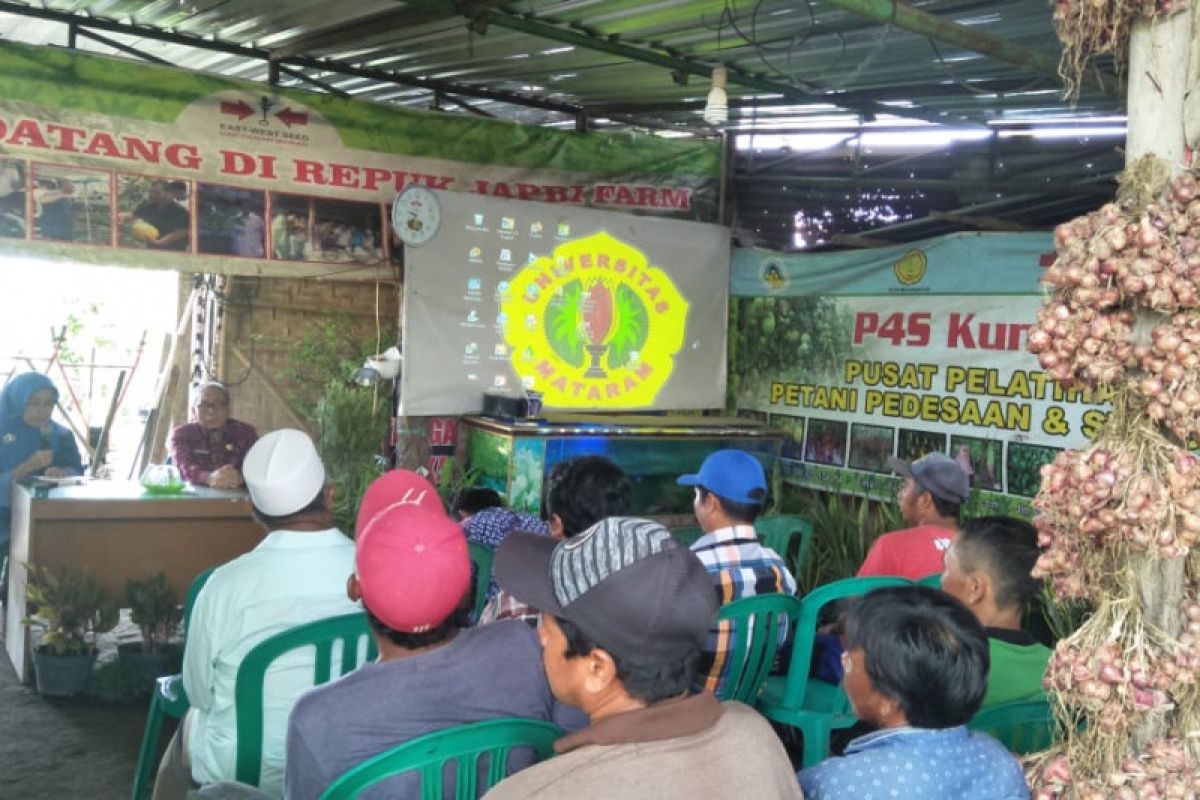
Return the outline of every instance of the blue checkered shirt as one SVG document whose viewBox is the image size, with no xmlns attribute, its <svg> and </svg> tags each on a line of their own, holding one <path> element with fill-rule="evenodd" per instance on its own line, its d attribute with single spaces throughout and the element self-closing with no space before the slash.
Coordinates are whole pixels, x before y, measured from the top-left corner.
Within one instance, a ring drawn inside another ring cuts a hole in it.
<svg viewBox="0 0 1200 800">
<path fill-rule="evenodd" d="M 945 729 L 889 728 L 854 739 L 847 747 L 844 756 L 830 758 L 799 773 L 798 777 L 805 800 L 972 800 L 1026 800 L 1030 795 L 1019 763 L 1002 745 L 990 736 L 959 726 Z"/>
<path fill-rule="evenodd" d="M 707 569 L 716 589 L 719 602 L 723 605 L 742 598 L 768 593 L 796 594 L 796 582 L 780 556 L 772 550 L 762 546 L 751 525 L 741 525 L 708 532 L 690 547 Z M 719 692 L 729 672 L 728 655 L 733 643 L 734 625 L 733 621 L 723 621 L 711 629 L 702 656 L 696 688 Z M 787 635 L 786 623 L 781 623 L 779 635 L 781 646 Z"/>
</svg>

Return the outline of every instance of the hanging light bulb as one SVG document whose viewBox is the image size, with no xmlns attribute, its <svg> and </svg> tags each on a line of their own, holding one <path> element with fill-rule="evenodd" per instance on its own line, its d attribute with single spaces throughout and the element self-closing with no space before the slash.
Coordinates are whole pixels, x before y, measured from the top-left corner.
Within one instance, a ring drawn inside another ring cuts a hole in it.
<svg viewBox="0 0 1200 800">
<path fill-rule="evenodd" d="M 728 101 L 726 89 L 727 76 L 726 69 L 720 65 L 712 70 L 712 84 L 703 113 L 703 119 L 711 125 L 720 125 L 728 122 Z"/>
</svg>

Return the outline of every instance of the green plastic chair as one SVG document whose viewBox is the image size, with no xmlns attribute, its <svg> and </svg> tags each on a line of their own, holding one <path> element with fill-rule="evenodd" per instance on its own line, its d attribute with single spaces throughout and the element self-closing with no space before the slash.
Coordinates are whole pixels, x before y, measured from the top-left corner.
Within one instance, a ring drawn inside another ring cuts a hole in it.
<svg viewBox="0 0 1200 800">
<path fill-rule="evenodd" d="M 257 786 L 260 778 L 263 729 L 262 697 L 265 675 L 272 663 L 283 654 L 310 647 L 316 649 L 313 686 L 321 685 L 354 670 L 363 662 L 359 660 L 360 642 L 365 636 L 367 642 L 365 661 L 375 659 L 377 650 L 364 613 L 354 613 L 300 625 L 270 637 L 252 648 L 240 664 L 235 680 L 235 696 L 237 748 L 235 775 L 237 781 Z M 135 774 L 133 800 L 143 800 L 152 784 L 154 761 L 163 714 L 181 719 L 190 706 L 180 675 L 158 679 Z M 341 657 L 335 674 L 333 659 L 334 645 L 341 642 Z M 154 718 L 156 706 L 160 716 Z"/>
<path fill-rule="evenodd" d="M 1048 702 L 1044 697 L 1031 700 L 1015 701 L 981 709 L 967 724 L 971 730 L 988 733 L 998 740 L 1011 752 L 1020 756 L 1048 749 L 1058 737 L 1058 730 Z"/>
<path fill-rule="evenodd" d="M 319 686 L 353 671 L 361 664 L 373 660 L 378 653 L 365 614 L 357 612 L 300 625 L 270 637 L 252 648 L 240 664 L 235 681 L 237 752 L 235 775 L 237 781 L 257 786 L 260 778 L 264 720 L 263 707 L 263 692 L 266 674 L 271 665 L 283 655 L 311 647 L 316 651 L 312 686 Z M 341 643 L 341 655 L 338 670 L 334 673 L 333 650 L 336 643 Z M 359 660 L 360 640 L 366 638 L 365 659 Z"/>
<path fill-rule="evenodd" d="M 474 604 L 472 614 L 472 622 L 478 621 L 487 603 L 493 565 L 494 551 L 482 543 L 469 541 L 468 546 L 471 561 L 475 568 Z"/>
<path fill-rule="evenodd" d="M 735 700 L 753 706 L 774 663 L 779 646 L 779 625 L 781 619 L 787 619 L 792 626 L 800 615 L 800 600 L 791 595 L 771 593 L 738 599 L 721 607 L 718 617 L 719 621 L 734 620 L 732 646 L 728 654 L 729 671 L 717 694 L 720 701 Z"/>
<path fill-rule="evenodd" d="M 756 705 L 759 711 L 770 720 L 798 728 L 803 734 L 803 767 L 812 766 L 827 757 L 831 730 L 850 727 L 856 721 L 848 700 L 841 686 L 828 683 L 809 677 L 819 611 L 828 603 L 840 599 L 860 596 L 876 588 L 911 585 L 912 581 L 897 577 L 848 578 L 821 586 L 801 599 L 787 675 L 779 677 L 767 677 Z"/>
<path fill-rule="evenodd" d="M 941 590 L 941 582 L 942 572 L 937 572 L 921 578 L 914 582 L 918 585 Z"/>
<path fill-rule="evenodd" d="M 754 525 L 757 534 L 763 545 L 773 550 L 781 556 L 794 577 L 799 580 L 811 547 L 813 536 L 813 527 L 810 521 L 801 517 L 786 515 L 770 515 L 757 518 Z M 799 540 L 792 555 L 792 542 L 797 536 Z"/>
<path fill-rule="evenodd" d="M 671 532 L 671 536 L 682 546 L 690 549 L 695 542 L 704 535 L 703 529 L 698 526 L 688 526 L 674 529 Z"/>
<path fill-rule="evenodd" d="M 564 731 L 552 723 L 525 719 L 503 718 L 474 723 L 436 732 L 405 743 L 367 760 L 340 776 L 321 796 L 321 800 L 350 800 L 380 781 L 409 771 L 420 771 L 422 800 L 442 800 L 444 768 L 449 761 L 454 763 L 455 784 L 454 800 L 476 800 L 482 790 L 488 790 L 507 776 L 508 757 L 513 749 L 532 749 L 539 761 L 552 754 L 554 741 L 564 735 Z M 488 759 L 484 785 L 479 786 L 479 760 L 486 755 Z"/>
<path fill-rule="evenodd" d="M 148 795 L 153 779 L 155 764 L 164 718 L 181 719 L 189 706 L 182 687 L 181 675 L 159 677 L 152 693 L 146 724 L 139 751 L 132 792 L 132 800 L 141 800 Z M 216 567 L 203 571 L 192 581 L 185 596 L 183 620 L 183 630 L 185 647 L 188 626 L 196 598 Z"/>
</svg>

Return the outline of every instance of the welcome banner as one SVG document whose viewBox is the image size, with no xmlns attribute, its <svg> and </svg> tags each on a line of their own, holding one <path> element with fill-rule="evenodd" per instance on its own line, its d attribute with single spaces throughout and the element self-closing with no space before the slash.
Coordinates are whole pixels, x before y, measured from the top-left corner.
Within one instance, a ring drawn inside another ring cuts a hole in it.
<svg viewBox="0 0 1200 800">
<path fill-rule="evenodd" d="M 735 250 L 733 268 L 732 372 L 738 408 L 788 431 L 783 463 L 784 478 L 811 487 L 880 497 L 893 493 L 897 482 L 886 462 L 891 455 L 910 460 L 936 450 L 954 456 L 971 474 L 977 492 L 975 513 L 1030 513 L 1028 499 L 1038 490 L 1040 466 L 1051 460 L 1060 448 L 1081 446 L 1106 419 L 1107 398 L 1060 388 L 1042 372 L 1035 357 L 1025 351 L 1025 339 L 1041 301 L 1038 278 L 1053 255 L 1051 236 L 1041 234 L 959 234 L 910 245 L 866 251 L 787 256 L 758 250 Z"/>
<path fill-rule="evenodd" d="M 578 134 L 478 118 L 414 111 L 68 51 L 3 44 L 0 48 L 0 253 L 232 274 L 319 275 L 372 278 L 400 258 L 387 219 L 390 200 L 409 183 L 488 196 L 708 220 L 716 218 L 720 167 L 719 143 L 600 133 Z"/>
</svg>

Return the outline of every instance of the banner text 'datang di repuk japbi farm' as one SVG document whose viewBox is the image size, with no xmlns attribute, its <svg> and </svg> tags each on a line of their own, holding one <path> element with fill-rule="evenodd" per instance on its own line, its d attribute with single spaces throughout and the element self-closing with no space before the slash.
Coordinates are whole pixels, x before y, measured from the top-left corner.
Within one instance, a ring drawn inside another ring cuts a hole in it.
<svg viewBox="0 0 1200 800">
<path fill-rule="evenodd" d="M 667 140 L 659 137 L 559 131 L 463 115 L 409 110 L 63 50 L 0 44 L 0 252 L 91 262 L 238 274 L 374 278 L 400 255 L 387 223 L 388 203 L 409 184 L 488 196 L 705 220 L 716 218 L 721 149 L 715 141 Z"/>
</svg>

